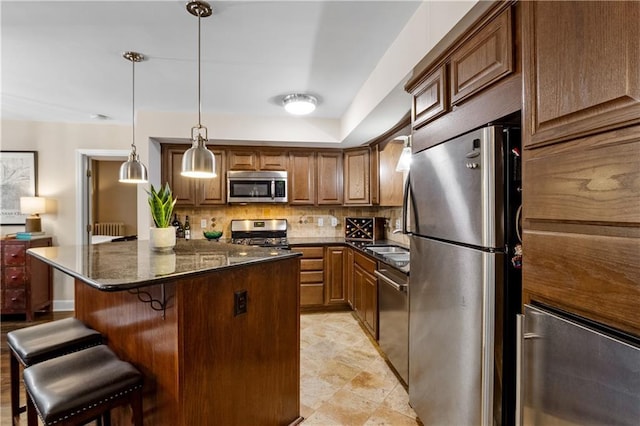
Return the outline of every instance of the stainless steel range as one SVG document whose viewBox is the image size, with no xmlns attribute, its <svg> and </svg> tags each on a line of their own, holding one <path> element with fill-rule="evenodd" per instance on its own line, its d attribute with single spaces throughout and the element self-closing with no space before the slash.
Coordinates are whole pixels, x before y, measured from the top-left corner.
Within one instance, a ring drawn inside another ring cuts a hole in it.
<svg viewBox="0 0 640 426">
<path fill-rule="evenodd" d="M 231 220 L 231 231 L 232 243 L 264 247 L 269 247 L 281 249 L 289 249 L 290 247 L 287 238 L 287 219 L 248 219 L 246 220 Z"/>
</svg>

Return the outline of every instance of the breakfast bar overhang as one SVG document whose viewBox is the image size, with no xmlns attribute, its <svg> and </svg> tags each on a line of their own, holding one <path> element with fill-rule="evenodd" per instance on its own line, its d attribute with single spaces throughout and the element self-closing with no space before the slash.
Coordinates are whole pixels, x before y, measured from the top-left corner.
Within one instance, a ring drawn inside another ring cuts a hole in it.
<svg viewBox="0 0 640 426">
<path fill-rule="evenodd" d="M 134 364 L 145 375 L 143 408 L 145 425 L 286 425 L 300 422 L 299 382 L 300 378 L 299 253 L 200 240 L 178 241 L 173 251 L 162 253 L 151 251 L 147 241 L 132 241 L 94 245 L 38 248 L 29 250 L 29 255 L 75 277 L 75 316 L 105 336 L 108 344 L 121 358 Z M 112 412 L 113 425 L 129 424 L 130 415 L 128 409 Z"/>
</svg>

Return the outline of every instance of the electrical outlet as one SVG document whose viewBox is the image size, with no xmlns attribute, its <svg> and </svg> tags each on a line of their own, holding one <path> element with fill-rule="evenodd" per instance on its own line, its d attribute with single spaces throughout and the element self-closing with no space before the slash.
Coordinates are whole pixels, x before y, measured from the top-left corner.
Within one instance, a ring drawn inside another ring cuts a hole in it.
<svg viewBox="0 0 640 426">
<path fill-rule="evenodd" d="M 205 219 L 201 219 L 201 221 L 200 225 L 201 229 L 206 229 L 207 227 L 207 220 Z"/>
<path fill-rule="evenodd" d="M 246 290 L 242 290 L 234 292 L 234 316 L 236 316 L 247 313 L 247 305 L 248 299 Z"/>
<path fill-rule="evenodd" d="M 338 224 L 338 219 L 334 217 L 332 217 L 331 220 L 331 225 L 332 227 L 336 227 Z"/>
<path fill-rule="evenodd" d="M 400 229 L 402 225 L 400 219 L 396 219 L 395 223 L 395 227 L 396 229 Z"/>
<path fill-rule="evenodd" d="M 322 227 L 323 225 L 323 218 L 319 217 L 317 220 L 317 223 L 319 227 Z"/>
</svg>

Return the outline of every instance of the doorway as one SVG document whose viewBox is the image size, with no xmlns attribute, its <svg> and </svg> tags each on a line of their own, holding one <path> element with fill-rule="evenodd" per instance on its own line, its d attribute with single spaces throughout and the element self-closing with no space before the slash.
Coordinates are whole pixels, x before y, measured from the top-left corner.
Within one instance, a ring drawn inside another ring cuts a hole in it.
<svg viewBox="0 0 640 426">
<path fill-rule="evenodd" d="M 78 227 L 76 231 L 76 240 L 78 245 L 87 245 L 92 243 L 93 227 L 97 222 L 109 224 L 121 224 L 122 237 L 137 235 L 137 185 L 121 184 L 118 180 L 118 174 L 121 163 L 127 160 L 129 152 L 122 150 L 78 150 L 76 164 L 78 180 L 77 191 L 77 207 Z M 106 240 L 102 239 L 93 239 L 97 242 Z"/>
</svg>

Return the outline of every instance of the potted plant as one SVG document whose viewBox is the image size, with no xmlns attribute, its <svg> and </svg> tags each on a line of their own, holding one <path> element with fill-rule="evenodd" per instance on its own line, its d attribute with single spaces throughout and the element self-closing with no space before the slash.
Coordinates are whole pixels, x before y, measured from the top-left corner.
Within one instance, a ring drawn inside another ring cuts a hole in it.
<svg viewBox="0 0 640 426">
<path fill-rule="evenodd" d="M 168 183 L 157 191 L 151 184 L 150 191 L 146 191 L 149 196 L 148 201 L 155 226 L 150 228 L 150 246 L 153 250 L 160 251 L 166 251 L 170 250 L 175 246 L 176 240 L 176 232 L 175 227 L 171 226 L 171 219 L 177 199 L 174 199 Z"/>
</svg>

